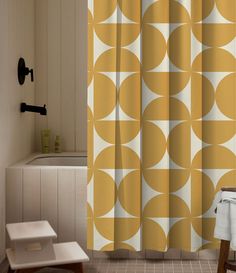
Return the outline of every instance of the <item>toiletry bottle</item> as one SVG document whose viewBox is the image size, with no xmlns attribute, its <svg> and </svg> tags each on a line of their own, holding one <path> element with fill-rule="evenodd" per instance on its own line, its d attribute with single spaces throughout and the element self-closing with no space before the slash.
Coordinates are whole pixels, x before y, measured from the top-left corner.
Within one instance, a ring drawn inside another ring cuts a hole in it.
<svg viewBox="0 0 236 273">
<path fill-rule="evenodd" d="M 61 143 L 60 136 L 57 135 L 55 139 L 55 153 L 61 153 Z"/>
<path fill-rule="evenodd" d="M 45 129 L 41 131 L 41 139 L 42 149 L 42 153 L 49 153 L 50 151 L 50 131 L 49 129 Z"/>
</svg>

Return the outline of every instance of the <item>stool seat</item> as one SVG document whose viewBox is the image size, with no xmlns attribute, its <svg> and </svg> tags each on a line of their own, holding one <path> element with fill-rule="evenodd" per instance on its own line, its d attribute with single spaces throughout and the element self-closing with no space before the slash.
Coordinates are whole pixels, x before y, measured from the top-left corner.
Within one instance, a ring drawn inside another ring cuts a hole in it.
<svg viewBox="0 0 236 273">
<path fill-rule="evenodd" d="M 55 259 L 51 260 L 35 262 L 26 263 L 18 264 L 15 260 L 15 255 L 14 250 L 10 249 L 7 249 L 6 253 L 10 264 L 13 270 L 22 269 L 39 268 L 44 267 L 61 265 L 66 264 L 80 263 L 89 261 L 88 257 L 78 244 L 77 242 L 73 242 L 69 243 L 65 243 L 53 244 L 54 251 L 55 255 Z"/>
<path fill-rule="evenodd" d="M 11 224 L 7 224 L 6 227 L 11 242 L 28 241 L 32 240 L 49 239 L 56 239 L 57 235 L 48 222 L 49 221 L 38 221 L 36 222 L 28 222 Z"/>
</svg>

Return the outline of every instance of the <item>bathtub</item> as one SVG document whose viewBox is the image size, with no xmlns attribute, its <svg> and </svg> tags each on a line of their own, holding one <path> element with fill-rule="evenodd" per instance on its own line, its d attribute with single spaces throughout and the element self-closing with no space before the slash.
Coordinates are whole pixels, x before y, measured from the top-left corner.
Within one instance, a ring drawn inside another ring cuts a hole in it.
<svg viewBox="0 0 236 273">
<path fill-rule="evenodd" d="M 36 154 L 14 165 L 7 168 L 6 183 L 6 219 L 7 223 L 12 223 L 25 221 L 48 220 L 58 235 L 57 242 L 77 241 L 86 251 L 86 196 L 87 174 L 87 158 L 85 154 L 79 153 L 62 153 L 60 154 Z"/>
<path fill-rule="evenodd" d="M 55 154 L 53 155 L 44 155 L 38 156 L 27 162 L 26 165 L 33 166 L 61 166 L 68 167 L 74 166 L 79 167 L 83 167 L 87 166 L 87 157 L 82 155 L 77 155 Z"/>
</svg>

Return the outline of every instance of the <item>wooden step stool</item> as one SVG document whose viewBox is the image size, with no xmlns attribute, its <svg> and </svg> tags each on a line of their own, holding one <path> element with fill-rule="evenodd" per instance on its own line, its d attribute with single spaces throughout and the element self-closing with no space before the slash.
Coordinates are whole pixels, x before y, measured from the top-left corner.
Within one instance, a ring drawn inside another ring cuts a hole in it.
<svg viewBox="0 0 236 273">
<path fill-rule="evenodd" d="M 218 269 L 217 273 L 225 273 L 228 271 L 226 270 L 236 271 L 236 263 L 234 262 L 228 261 L 229 254 L 230 248 L 230 241 L 222 240 L 221 241 L 220 252 L 218 265 Z M 236 188 L 228 188 L 227 187 L 220 189 L 223 191 L 227 191 L 236 192 Z"/>
<path fill-rule="evenodd" d="M 7 257 L 10 265 L 8 273 L 18 272 L 19 273 L 32 273 L 45 267 L 53 267 L 72 270 L 76 273 L 83 273 L 83 268 L 82 263 L 90 260 L 86 254 L 76 242 L 53 244 L 53 239 L 57 238 L 57 235 L 47 221 L 39 221 L 37 222 L 30 222 L 13 224 L 9 224 L 6 226 L 12 246 L 13 247 L 6 250 Z"/>
</svg>

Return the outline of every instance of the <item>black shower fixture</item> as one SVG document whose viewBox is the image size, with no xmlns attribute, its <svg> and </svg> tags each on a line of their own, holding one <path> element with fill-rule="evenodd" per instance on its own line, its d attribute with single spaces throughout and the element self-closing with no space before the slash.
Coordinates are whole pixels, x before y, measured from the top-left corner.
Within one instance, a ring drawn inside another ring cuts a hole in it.
<svg viewBox="0 0 236 273">
<path fill-rule="evenodd" d="M 25 77 L 29 75 L 30 73 L 31 77 L 31 80 L 33 83 L 34 79 L 33 69 L 28 69 L 30 68 L 26 67 L 25 60 L 22 58 L 20 58 L 18 64 L 18 80 L 20 85 L 23 85 L 25 81 Z"/>
<path fill-rule="evenodd" d="M 25 103 L 21 103 L 21 109 L 20 107 L 21 112 L 32 112 L 39 113 L 41 115 L 47 115 L 47 111 L 46 106 L 45 104 L 43 107 L 38 106 L 28 105 Z"/>
</svg>

